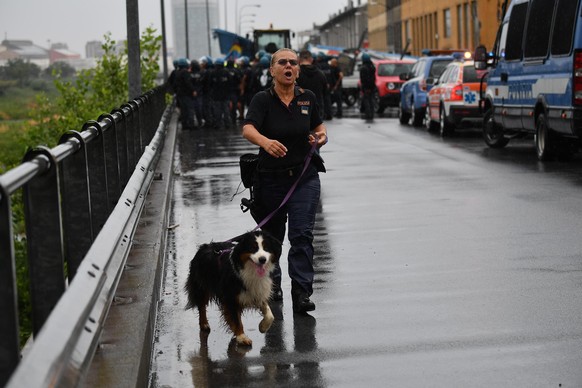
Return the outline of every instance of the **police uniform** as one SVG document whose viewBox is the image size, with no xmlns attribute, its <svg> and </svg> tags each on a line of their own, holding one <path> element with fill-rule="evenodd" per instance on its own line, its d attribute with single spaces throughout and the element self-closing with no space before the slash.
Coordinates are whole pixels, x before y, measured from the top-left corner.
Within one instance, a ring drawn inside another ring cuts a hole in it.
<svg viewBox="0 0 582 388">
<path fill-rule="evenodd" d="M 273 88 L 257 93 L 251 101 L 243 125 L 251 124 L 263 135 L 268 138 L 277 140 L 287 147 L 286 157 L 274 158 L 261 148 L 259 152 L 258 175 L 254 189 L 257 208 L 253 215 L 258 224 L 280 205 L 301 173 L 305 159 L 311 147 L 308 140 L 309 134 L 322 123 L 318 110 L 315 95 L 310 91 L 296 86 L 294 90 L 295 95 L 288 107 L 283 103 Z M 291 245 L 288 255 L 288 271 L 292 281 L 292 293 L 294 297 L 298 294 L 311 295 L 314 275 L 313 262 L 313 230 L 320 193 L 320 181 L 318 171 L 324 171 L 317 153 L 311 162 L 293 193 L 286 203 L 263 228 L 282 242 L 285 236 L 286 223 L 288 219 L 288 237 Z M 281 285 L 281 271 L 279 266 L 272 276 L 276 287 Z"/>
</svg>

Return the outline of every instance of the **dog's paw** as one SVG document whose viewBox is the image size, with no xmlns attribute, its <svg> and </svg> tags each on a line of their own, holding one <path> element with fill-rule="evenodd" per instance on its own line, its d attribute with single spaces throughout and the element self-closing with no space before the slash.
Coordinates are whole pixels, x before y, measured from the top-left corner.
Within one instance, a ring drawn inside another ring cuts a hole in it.
<svg viewBox="0 0 582 388">
<path fill-rule="evenodd" d="M 236 337 L 236 341 L 238 345 L 248 346 L 252 346 L 252 340 L 243 333 L 237 336 Z"/>
<path fill-rule="evenodd" d="M 271 314 L 264 317 L 259 324 L 259 329 L 261 333 L 263 333 L 267 332 L 270 328 L 274 320 L 274 316 Z"/>
</svg>

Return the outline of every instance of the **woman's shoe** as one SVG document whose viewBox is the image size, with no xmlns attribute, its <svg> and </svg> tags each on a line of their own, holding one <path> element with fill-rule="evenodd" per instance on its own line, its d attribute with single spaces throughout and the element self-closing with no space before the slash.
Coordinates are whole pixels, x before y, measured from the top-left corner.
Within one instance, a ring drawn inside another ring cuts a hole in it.
<svg viewBox="0 0 582 388">
<path fill-rule="evenodd" d="M 293 311 L 296 313 L 304 313 L 315 310 L 315 305 L 309 298 L 308 294 L 304 292 L 298 292 L 292 294 L 293 302 Z"/>
</svg>

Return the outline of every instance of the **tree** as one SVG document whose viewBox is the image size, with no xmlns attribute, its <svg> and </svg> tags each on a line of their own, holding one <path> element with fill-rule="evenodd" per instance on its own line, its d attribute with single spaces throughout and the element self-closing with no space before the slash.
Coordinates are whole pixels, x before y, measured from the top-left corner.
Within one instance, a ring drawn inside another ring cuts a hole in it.
<svg viewBox="0 0 582 388">
<path fill-rule="evenodd" d="M 65 62 L 61 61 L 57 61 L 49 66 L 48 68 L 44 70 L 44 75 L 50 77 L 54 77 L 52 76 L 58 75 L 64 78 L 69 78 L 75 75 L 76 71 L 72 66 Z"/>
<path fill-rule="evenodd" d="M 102 46 L 104 53 L 103 57 L 99 59 L 95 68 L 80 71 L 74 80 L 65 80 L 62 74 L 56 74 L 55 84 L 60 96 L 52 102 L 42 94 L 38 99 L 39 108 L 35 110 L 35 121 L 43 124 L 37 127 L 30 140 L 34 140 L 32 144 L 38 144 L 37 140 L 44 139 L 53 139 L 48 145 L 54 145 L 62 133 L 72 128 L 80 128 L 84 122 L 96 118 L 102 114 L 120 106 L 128 100 L 128 75 L 127 46 L 122 54 L 116 52 L 116 41 L 112 40 L 109 33 L 104 38 L 104 42 Z M 159 71 L 158 61 L 161 44 L 161 36 L 155 36 L 156 30 L 152 27 L 148 27 L 142 34 L 140 41 L 140 49 L 142 78 L 142 90 L 146 91 L 153 88 Z"/>
<path fill-rule="evenodd" d="M 39 66 L 33 63 L 24 60 L 19 58 L 9 60 L 5 66 L 0 67 L 0 77 L 5 80 L 16 80 L 19 87 L 27 86 L 30 82 L 30 80 L 38 78 L 40 74 L 41 70 Z"/>
</svg>

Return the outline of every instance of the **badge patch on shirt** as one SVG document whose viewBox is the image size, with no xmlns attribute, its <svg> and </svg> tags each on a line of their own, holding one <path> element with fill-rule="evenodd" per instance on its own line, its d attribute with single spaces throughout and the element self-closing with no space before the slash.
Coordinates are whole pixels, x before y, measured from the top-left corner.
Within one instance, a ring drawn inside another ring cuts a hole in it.
<svg viewBox="0 0 582 388">
<path fill-rule="evenodd" d="M 301 106 L 301 113 L 304 115 L 308 115 L 309 113 L 309 107 L 307 106 Z"/>
<path fill-rule="evenodd" d="M 297 101 L 297 104 L 300 106 L 308 106 L 310 105 L 310 101 Z"/>
</svg>

